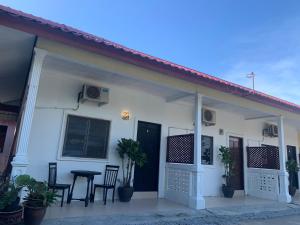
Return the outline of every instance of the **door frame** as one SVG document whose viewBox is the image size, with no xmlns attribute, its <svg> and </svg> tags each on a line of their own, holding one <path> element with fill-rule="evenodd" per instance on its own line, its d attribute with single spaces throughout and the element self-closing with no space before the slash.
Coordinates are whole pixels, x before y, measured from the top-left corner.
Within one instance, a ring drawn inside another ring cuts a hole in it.
<svg viewBox="0 0 300 225">
<path fill-rule="evenodd" d="M 6 158 L 7 162 L 9 163 L 11 153 L 13 156 L 15 153 L 14 143 L 16 136 L 17 123 L 16 121 L 8 120 L 0 120 L 0 125 L 7 126 L 6 135 L 3 147 L 3 152 L 0 152 L 0 156 L 3 157 L 2 159 Z M 4 173 L 5 171 L 5 167 L 3 171 Z M 1 163 L 1 159 L 0 161 Z M 6 155 L 7 154 L 9 155 Z"/>
<path fill-rule="evenodd" d="M 241 138 L 243 143 L 242 144 L 243 152 L 242 150 L 243 158 L 243 174 L 244 188 L 244 194 L 247 195 L 248 193 L 248 182 L 247 165 L 247 158 L 246 145 L 245 136 L 242 134 L 231 132 L 227 132 L 226 135 L 226 144 L 229 148 L 229 140 L 230 136 L 234 137 Z M 239 191 L 243 191 L 243 190 L 237 190 Z"/>
<path fill-rule="evenodd" d="M 166 152 L 166 147 L 163 142 L 163 133 L 165 133 L 165 127 L 162 122 L 162 121 L 155 120 L 141 117 L 134 117 L 133 128 L 133 132 L 132 136 L 134 140 L 137 140 L 138 126 L 138 121 L 145 122 L 161 125 L 160 136 L 160 140 L 159 159 L 159 164 L 158 172 L 159 170 L 158 179 L 158 189 L 156 197 L 159 198 L 163 198 L 164 196 L 165 190 L 164 192 L 165 184 L 165 180 Z M 141 193 L 146 195 L 146 192 L 139 192 Z M 134 168 L 133 170 L 133 175 L 134 173 Z M 139 195 L 138 198 L 140 197 Z"/>
</svg>

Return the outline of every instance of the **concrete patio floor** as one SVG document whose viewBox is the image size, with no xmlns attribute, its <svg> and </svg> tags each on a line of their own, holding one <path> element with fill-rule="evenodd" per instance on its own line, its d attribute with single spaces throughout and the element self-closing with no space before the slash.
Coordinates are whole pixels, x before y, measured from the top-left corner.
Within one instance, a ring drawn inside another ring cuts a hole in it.
<svg viewBox="0 0 300 225">
<path fill-rule="evenodd" d="M 231 198 L 215 197 L 205 197 L 206 207 L 207 209 L 214 208 L 224 207 L 241 206 L 261 205 L 266 204 L 270 204 L 277 203 L 277 201 L 275 201 L 263 199 L 247 196 L 238 196 L 236 197 Z"/>
<path fill-rule="evenodd" d="M 70 204 L 66 204 L 62 207 L 59 206 L 59 204 L 49 207 L 46 214 L 45 219 L 66 218 L 74 217 L 99 216 L 111 215 L 120 214 L 132 215 L 141 214 L 147 214 L 163 212 L 165 213 L 178 211 L 183 212 L 187 211 L 190 212 L 197 211 L 186 207 L 186 206 L 162 199 L 132 199 L 131 201 L 126 203 L 117 201 L 113 203 L 109 200 L 105 206 L 102 201 L 97 201 L 88 205 L 88 207 L 84 207 L 84 202 L 74 201 Z"/>
<path fill-rule="evenodd" d="M 129 203 L 122 203 L 118 202 L 114 204 L 110 203 L 105 207 L 99 202 L 92 204 L 87 208 L 83 207 L 82 202 L 77 202 L 69 206 L 61 208 L 56 206 L 49 208 L 45 219 L 42 225 L 125 225 L 129 224 L 142 225 L 191 225 L 195 224 L 208 225 L 245 225 L 256 224 L 260 225 L 269 223 L 266 221 L 284 221 L 288 218 L 292 218 L 289 224 L 298 224 L 297 219 L 300 214 L 300 204 L 297 203 L 287 204 L 270 201 L 263 202 L 257 199 L 251 198 L 247 200 L 240 198 L 232 201 L 230 206 L 225 206 L 213 207 L 203 210 L 195 210 L 164 200 L 133 200 Z M 213 203 L 217 206 L 217 200 L 211 199 L 207 201 Z M 235 206 L 232 202 L 236 202 Z"/>
<path fill-rule="evenodd" d="M 133 199 L 129 202 L 125 203 L 117 201 L 114 204 L 110 201 L 107 202 L 107 205 L 103 205 L 103 202 L 97 201 L 94 203 L 90 203 L 88 207 L 84 207 L 84 203 L 79 201 L 73 201 L 70 205 L 66 204 L 62 207 L 59 206 L 59 204 L 48 208 L 45 218 L 50 219 L 67 218 L 78 217 L 108 215 L 120 214 L 133 215 L 141 214 L 139 215 L 152 214 L 154 213 L 159 214 L 159 213 L 170 214 L 182 213 L 189 214 L 196 214 L 198 211 L 177 203 L 163 199 Z M 245 197 L 241 196 L 239 197 L 235 197 L 231 199 L 219 197 L 205 197 L 207 209 L 220 208 L 232 207 L 239 206 L 255 206 L 269 204 L 271 205 L 278 202 L 267 200 L 260 199 L 252 197 Z"/>
</svg>

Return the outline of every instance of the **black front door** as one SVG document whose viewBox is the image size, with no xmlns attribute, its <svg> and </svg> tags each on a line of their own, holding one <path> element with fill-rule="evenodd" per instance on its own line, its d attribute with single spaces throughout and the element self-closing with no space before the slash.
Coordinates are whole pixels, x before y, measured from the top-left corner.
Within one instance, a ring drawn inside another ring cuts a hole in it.
<svg viewBox="0 0 300 225">
<path fill-rule="evenodd" d="M 135 167 L 134 178 L 134 190 L 139 192 L 146 191 L 158 191 L 158 186 L 159 164 L 160 141 L 161 137 L 161 125 L 147 122 L 139 121 L 138 123 L 137 138 L 138 142 L 139 140 L 141 150 L 145 152 L 147 156 L 147 161 L 145 165 L 141 168 L 137 166 Z"/>
<path fill-rule="evenodd" d="M 233 175 L 231 178 L 231 183 L 234 189 L 237 190 L 243 190 L 244 188 L 244 178 L 243 159 L 243 140 L 242 138 L 230 136 L 229 139 L 229 147 L 232 153 L 233 161 Z"/>
<path fill-rule="evenodd" d="M 287 158 L 288 160 L 292 160 L 292 159 L 296 161 L 297 163 L 297 158 L 296 147 L 294 146 L 287 145 Z M 292 175 L 293 179 L 293 184 L 295 184 L 297 189 L 299 189 L 298 174 L 296 173 Z"/>
</svg>

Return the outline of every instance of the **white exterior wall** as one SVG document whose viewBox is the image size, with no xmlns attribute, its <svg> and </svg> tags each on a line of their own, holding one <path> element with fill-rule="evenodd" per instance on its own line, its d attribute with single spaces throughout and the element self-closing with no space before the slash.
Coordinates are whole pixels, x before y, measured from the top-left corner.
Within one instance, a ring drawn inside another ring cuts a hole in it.
<svg viewBox="0 0 300 225">
<path fill-rule="evenodd" d="M 176 103 L 166 103 L 165 99 L 148 94 L 144 92 L 134 90 L 119 86 L 110 85 L 105 83 L 86 80 L 81 79 L 54 71 L 43 71 L 41 78 L 36 107 L 34 115 L 30 139 L 28 155 L 29 163 L 27 173 L 41 180 L 47 180 L 48 174 L 48 162 L 57 161 L 58 165 L 58 182 L 65 183 L 71 183 L 73 178 L 69 171 L 75 169 L 83 169 L 104 171 L 106 164 L 119 164 L 119 159 L 115 149 L 117 140 L 124 137 L 129 138 L 135 138 L 137 122 L 139 120 L 150 122 L 158 123 L 162 125 L 161 140 L 160 165 L 159 196 L 163 198 L 165 180 L 164 176 L 166 149 L 166 138 L 169 133 L 173 134 L 186 133 L 186 130 L 174 129 L 168 129 L 174 127 L 193 130 L 193 117 L 194 109 L 192 105 Z M 228 138 L 230 135 L 244 137 L 244 147 L 252 143 L 278 145 L 277 138 L 262 138 L 262 129 L 264 121 L 260 120 L 246 121 L 241 115 L 214 109 L 217 113 L 217 126 L 203 127 L 203 135 L 214 136 L 214 165 L 204 165 L 203 192 L 203 196 L 217 196 L 221 195 L 220 189 L 222 181 L 223 168 L 218 159 L 218 149 L 220 145 L 228 145 Z M 90 117 L 111 120 L 111 128 L 109 141 L 108 160 L 66 160 L 61 157 L 62 142 L 64 137 L 65 119 L 68 113 Z M 96 104 L 90 103 L 82 104 L 77 112 L 67 108 L 76 108 L 77 104 L 77 95 L 84 83 L 92 83 L 110 88 L 110 103 L 99 108 Z M 297 146 L 298 152 L 297 130 L 286 126 L 286 144 Z M 86 181 L 82 180 L 82 182 L 77 183 L 74 193 L 74 197 L 79 193 L 85 193 Z M 128 122 L 121 119 L 120 114 L 122 110 L 129 110 L 131 113 L 131 118 Z M 101 182 L 104 176 L 95 176 L 95 183 Z M 219 135 L 219 128 L 224 129 L 224 135 Z"/>
<path fill-rule="evenodd" d="M 27 173 L 41 180 L 46 180 L 48 175 L 48 162 L 57 161 L 58 165 L 58 182 L 71 183 L 73 178 L 69 170 L 78 169 L 83 169 L 105 171 L 105 164 L 120 164 L 119 158 L 115 149 L 118 139 L 123 138 L 135 138 L 136 134 L 136 128 L 138 120 L 162 124 L 161 152 L 160 174 L 164 174 L 166 150 L 166 138 L 168 135 L 168 127 L 185 127 L 192 128 L 192 120 L 193 112 L 192 107 L 188 107 L 174 104 L 166 104 L 165 99 L 151 95 L 142 92 L 98 82 L 90 81 L 91 84 L 104 86 L 110 88 L 110 103 L 99 108 L 95 103 L 87 103 L 80 105 L 79 111 L 74 111 L 66 108 L 76 108 L 77 104 L 77 95 L 80 91 L 84 83 L 90 83 L 86 80 L 80 80 L 74 77 L 53 71 L 43 71 L 41 78 L 37 102 L 33 122 L 28 153 L 29 163 Z M 60 157 L 65 126 L 65 118 L 68 113 L 90 117 L 111 120 L 111 126 L 108 151 L 108 160 L 65 160 Z M 77 185 L 74 191 L 74 195 L 80 192 L 85 193 L 86 184 L 85 180 L 79 185 Z M 122 110 L 129 110 L 131 113 L 131 119 L 127 121 L 122 119 L 120 114 Z M 164 190 L 164 178 L 160 175 L 159 188 L 161 198 Z M 95 183 L 101 182 L 104 176 L 95 176 Z"/>
</svg>

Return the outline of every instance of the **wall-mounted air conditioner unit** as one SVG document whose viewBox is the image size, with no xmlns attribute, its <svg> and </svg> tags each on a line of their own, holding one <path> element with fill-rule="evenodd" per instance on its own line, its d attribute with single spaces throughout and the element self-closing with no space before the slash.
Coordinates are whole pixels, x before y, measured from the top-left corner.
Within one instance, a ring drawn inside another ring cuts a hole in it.
<svg viewBox="0 0 300 225">
<path fill-rule="evenodd" d="M 263 131 L 263 136 L 268 137 L 278 137 L 278 127 L 276 125 L 270 124 L 265 124 Z"/>
<path fill-rule="evenodd" d="M 202 121 L 205 126 L 212 126 L 216 124 L 216 112 L 212 110 L 208 109 L 204 109 L 206 108 L 202 109 Z"/>
<path fill-rule="evenodd" d="M 89 101 L 98 103 L 99 106 L 110 103 L 109 102 L 109 90 L 108 88 L 100 87 L 89 85 L 83 85 L 83 87 L 82 91 L 79 96 L 79 101 L 82 103 L 86 102 L 84 101 Z"/>
</svg>

